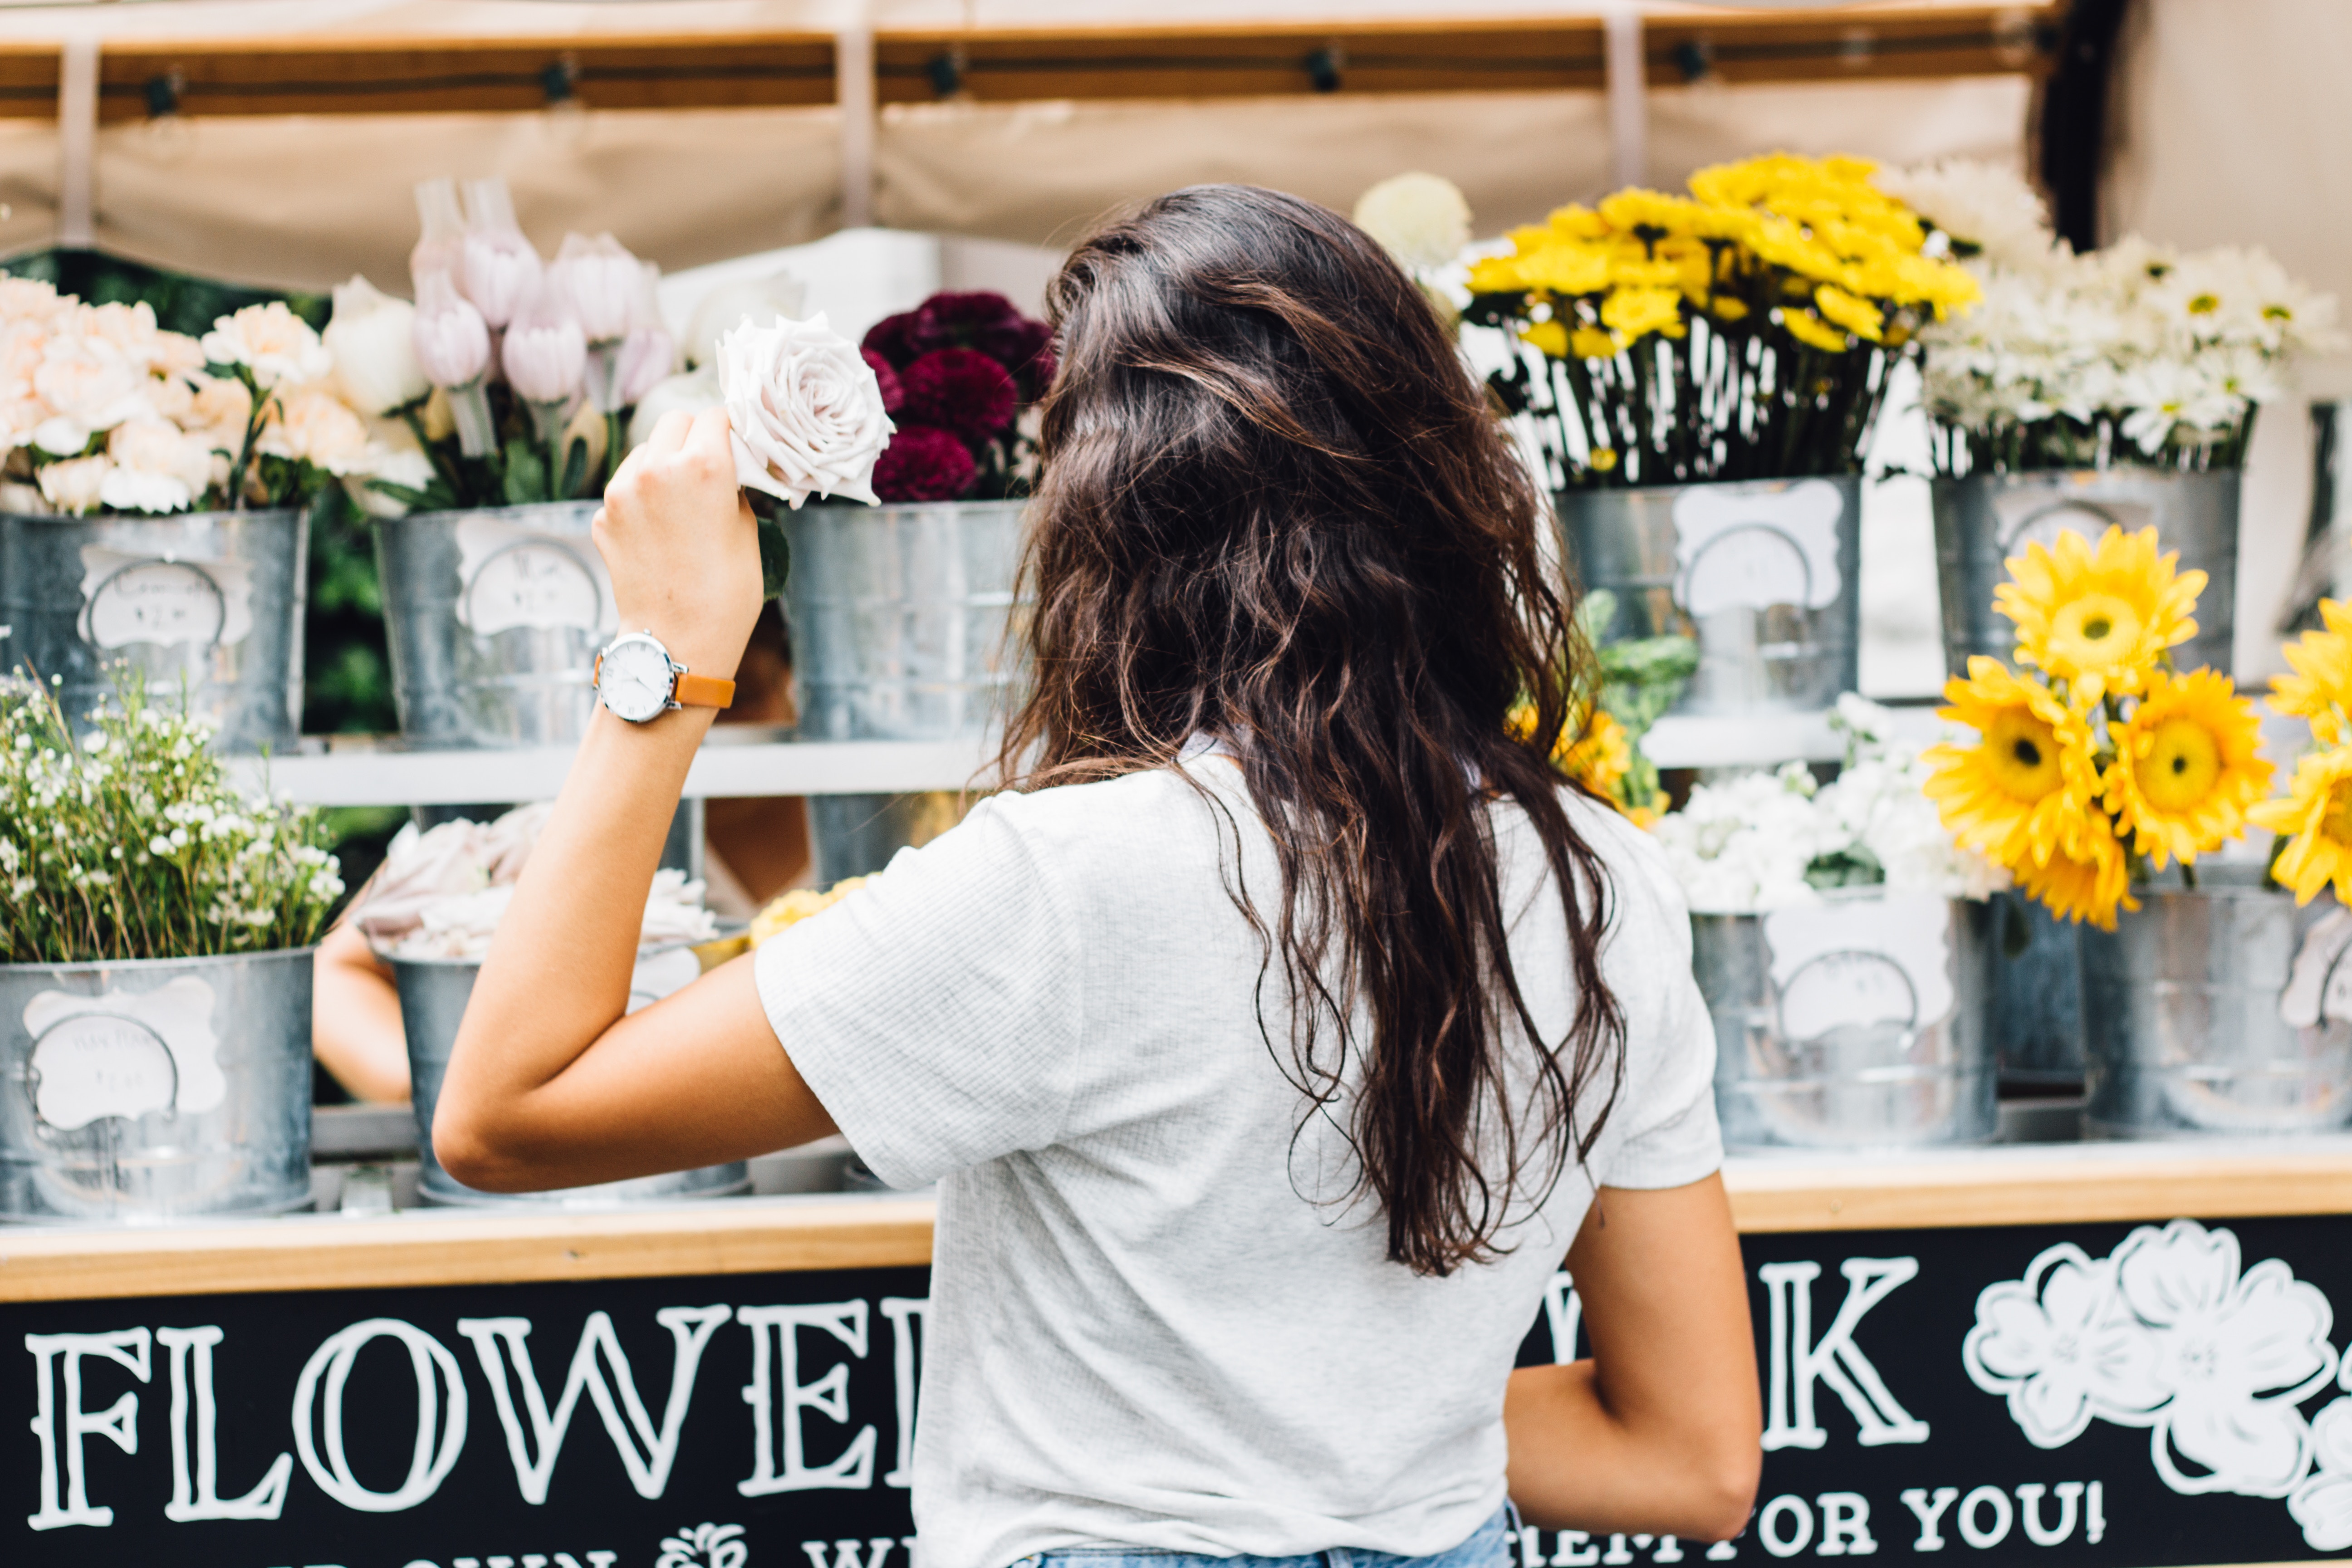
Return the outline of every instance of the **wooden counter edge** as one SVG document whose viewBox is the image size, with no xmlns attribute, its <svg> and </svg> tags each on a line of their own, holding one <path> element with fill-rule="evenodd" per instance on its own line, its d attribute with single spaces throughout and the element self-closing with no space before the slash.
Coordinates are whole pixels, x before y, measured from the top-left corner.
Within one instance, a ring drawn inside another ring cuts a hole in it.
<svg viewBox="0 0 2352 1568">
<path fill-rule="evenodd" d="M 751 1200 L 596 1213 L 425 1212 L 379 1217 L 326 1217 L 114 1231 L 0 1227 L 0 1301 L 695 1276 L 925 1265 L 930 1260 L 934 1206 L 929 1197 Z M 2210 1152 L 2175 1143 L 2082 1152 L 1988 1150 L 1940 1160 L 1738 1161 L 1726 1172 L 1735 1215 L 1742 1232 L 1814 1232 L 2352 1214 L 2352 1145 L 2283 1152 Z"/>
<path fill-rule="evenodd" d="M 2342 1147 L 2273 1153 L 2207 1152 L 2184 1143 L 2101 1148 L 2096 1156 L 2070 1159 L 1990 1150 L 1957 1158 L 1912 1164 L 1858 1160 L 1851 1163 L 1741 1162 L 1726 1172 L 1736 1221 L 1742 1233 L 1933 1228 L 2164 1220 L 2178 1217 L 2222 1218 L 2352 1214 L 2352 1151 Z"/>
<path fill-rule="evenodd" d="M 711 1275 L 928 1265 L 930 1258 L 934 1205 L 928 1196 L 830 1202 L 755 1201 L 584 1214 L 441 1213 L 113 1232 L 0 1229 L 0 1301 L 11 1301 Z"/>
</svg>

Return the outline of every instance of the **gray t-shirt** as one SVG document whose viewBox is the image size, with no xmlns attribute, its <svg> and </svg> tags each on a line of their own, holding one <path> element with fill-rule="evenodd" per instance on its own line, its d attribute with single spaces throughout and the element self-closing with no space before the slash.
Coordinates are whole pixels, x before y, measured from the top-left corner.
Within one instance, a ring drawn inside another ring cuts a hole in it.
<svg viewBox="0 0 2352 1568">
<path fill-rule="evenodd" d="M 1600 1144 L 1506 1233 L 1507 1257 L 1434 1279 L 1389 1261 L 1376 1202 L 1345 1203 L 1352 1174 L 1344 1137 L 1288 1081 L 1287 1005 L 1277 962 L 1264 990 L 1275 1052 L 1259 1029 L 1261 944 L 1227 895 L 1234 862 L 1268 921 L 1279 885 L 1272 847 L 1231 764 L 1208 761 L 1194 772 L 1229 808 L 1230 821 L 1170 771 L 989 799 L 957 828 L 759 950 L 757 984 L 781 1043 L 862 1158 L 894 1187 L 941 1184 L 913 1472 L 918 1568 L 1000 1568 L 1028 1553 L 1093 1545 L 1278 1557 L 1343 1546 L 1418 1556 L 1454 1546 L 1504 1502 L 1506 1377 L 1599 1183 L 1639 1189 L 1687 1184 L 1719 1165 L 1712 1026 L 1691 975 L 1688 919 L 1664 858 L 1644 835 L 1605 809 L 1571 796 L 1572 819 L 1612 869 L 1614 920 L 1603 963 L 1628 1022 L 1627 1073 Z M 1516 969 L 1534 1017 L 1556 1043 L 1572 1011 L 1566 931 L 1539 841 L 1515 807 L 1494 817 Z"/>
</svg>

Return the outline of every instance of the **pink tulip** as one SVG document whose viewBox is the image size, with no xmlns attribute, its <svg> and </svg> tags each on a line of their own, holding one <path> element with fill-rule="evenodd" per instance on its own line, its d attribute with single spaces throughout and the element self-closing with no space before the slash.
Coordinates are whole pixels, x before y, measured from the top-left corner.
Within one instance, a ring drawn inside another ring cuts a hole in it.
<svg viewBox="0 0 2352 1568">
<path fill-rule="evenodd" d="M 516 223 L 510 197 L 502 179 L 467 181 L 465 194 L 467 219 L 460 279 L 464 292 L 493 329 L 503 329 L 510 322 L 544 269 L 541 258 Z"/>
<path fill-rule="evenodd" d="M 412 327 L 412 339 L 419 364 L 433 384 L 449 389 L 479 380 L 488 366 L 491 353 L 488 329 L 481 311 L 458 293 L 449 271 L 428 271 L 418 279 L 418 303 Z"/>
<path fill-rule="evenodd" d="M 533 291 L 504 335 L 502 360 L 507 378 L 518 395 L 530 405 L 544 435 L 560 425 L 560 416 L 582 390 L 586 366 L 588 344 L 581 325 L 569 309 L 558 271 L 552 268 Z"/>
<path fill-rule="evenodd" d="M 572 233 L 564 239 L 550 272 L 561 278 L 562 288 L 589 343 L 611 342 L 625 336 L 630 329 L 641 284 L 640 263 L 608 233 L 592 239 Z"/>
</svg>

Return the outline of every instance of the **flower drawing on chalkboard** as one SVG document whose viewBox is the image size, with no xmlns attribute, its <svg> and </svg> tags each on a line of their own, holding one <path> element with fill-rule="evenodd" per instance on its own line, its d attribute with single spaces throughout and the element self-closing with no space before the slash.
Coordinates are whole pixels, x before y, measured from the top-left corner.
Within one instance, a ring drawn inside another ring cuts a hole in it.
<svg viewBox="0 0 2352 1568">
<path fill-rule="evenodd" d="M 2339 1398 L 2324 1406 L 2311 1423 L 2311 1445 L 2315 1468 L 2288 1495 L 2289 1512 L 2304 1531 L 2307 1545 L 2318 1552 L 2337 1552 L 2352 1546 L 2352 1399 Z"/>
<path fill-rule="evenodd" d="M 742 1568 L 748 1555 L 748 1546 L 742 1539 L 744 1527 L 733 1524 L 721 1525 L 707 1522 L 683 1529 L 676 1535 L 663 1538 L 655 1568 Z"/>
<path fill-rule="evenodd" d="M 2338 1373 L 2338 1354 L 2329 1342 L 2333 1310 L 2326 1296 L 2275 1258 L 2242 1271 L 2237 1236 L 2185 1219 L 2134 1230 L 2108 1258 L 2094 1260 L 2070 1243 L 2040 1253 L 2022 1279 L 1995 1283 L 1979 1295 L 1976 1324 L 1962 1345 L 1963 1365 L 1979 1387 L 2004 1396 L 2021 1432 L 2042 1448 L 2071 1443 L 2095 1416 L 2121 1426 L 2149 1428 L 2153 1466 L 2173 1491 L 2286 1498 L 2312 1541 L 2338 1531 L 2352 1546 L 2352 1415 L 2335 1415 L 2326 1451 L 2298 1407 Z M 2341 1478 L 2341 1490 L 2316 1483 L 2329 1475 Z M 2322 1475 L 2304 1482 L 2316 1457 Z"/>
<path fill-rule="evenodd" d="M 1987 1288 L 1979 1299 L 1977 1324 L 1963 1343 L 1963 1363 L 1972 1380 L 1987 1392 L 2005 1394 L 2012 1417 L 2029 1440 L 2043 1449 L 2063 1446 L 2084 1432 L 2094 1415 L 2126 1426 L 2149 1426 L 2167 1395 L 2156 1378 L 2158 1353 L 2153 1335 L 2132 1315 L 2117 1286 L 2114 1260 L 2092 1260 L 2070 1242 L 2049 1248 L 2035 1258 L 2024 1279 Z"/>
<path fill-rule="evenodd" d="M 2151 1441 L 2153 1463 L 2168 1486 L 2183 1494 L 2215 1492 L 2284 1498 L 2302 1477 L 2310 1458 L 2310 1428 L 2297 1406 L 2337 1373 L 2337 1354 L 2328 1341 L 2333 1308 L 2317 1288 L 2297 1280 L 2283 1259 L 2268 1259 L 2242 1273 L 2235 1233 L 2178 1219 L 2163 1228 L 2137 1228 L 2114 1254 L 2119 1289 L 2135 1314 L 2157 1333 L 2158 1377 L 2171 1395 Z"/>
</svg>

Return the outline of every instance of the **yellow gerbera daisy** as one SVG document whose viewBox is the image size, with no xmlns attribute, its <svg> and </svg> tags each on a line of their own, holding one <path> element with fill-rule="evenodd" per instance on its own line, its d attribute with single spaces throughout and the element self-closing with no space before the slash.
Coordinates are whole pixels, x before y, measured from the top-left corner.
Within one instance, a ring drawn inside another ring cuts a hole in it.
<svg viewBox="0 0 2352 1568">
<path fill-rule="evenodd" d="M 2103 813 L 2093 812 L 2084 820 L 2083 828 L 2071 849 L 2061 848 L 2043 863 L 2028 862 L 2016 868 L 2019 889 L 2060 917 L 2079 923 L 2086 920 L 2104 930 L 2115 930 L 2117 909 L 2137 910 L 2140 906 L 2129 895 L 2128 860 Z"/>
<path fill-rule="evenodd" d="M 1781 323 L 1790 334 L 1808 345 L 1832 353 L 1844 353 L 1851 345 L 1843 331 L 1828 324 L 1808 310 L 1784 310 L 1781 313 Z"/>
<path fill-rule="evenodd" d="M 1972 745 L 1941 744 L 1928 749 L 1922 757 L 1934 770 L 1924 787 L 1958 842 L 2017 870 L 2046 863 L 2075 837 L 2085 816 L 2103 816 L 2096 807 L 2099 782 L 2087 723 L 2041 683 L 2018 677 L 1992 658 L 1971 658 L 1969 679 L 1948 682 L 1941 717 L 1976 729 L 1980 738 Z"/>
<path fill-rule="evenodd" d="M 2095 550 L 2074 530 L 2061 531 L 2054 551 L 2034 542 L 2005 563 L 2014 580 L 1996 588 L 1996 607 L 2018 626 L 2018 660 L 2038 667 L 2051 679 L 2066 680 L 2076 700 L 2095 704 L 2105 693 L 2139 691 L 2148 669 L 2165 650 L 2195 636 L 2198 626 L 2189 615 L 2208 578 L 2201 570 L 2175 574 L 2176 552 L 2159 555 L 2154 528 L 2129 535 L 2111 525 Z"/>
<path fill-rule="evenodd" d="M 2338 900 L 2352 901 L 2352 745 L 2342 745 L 2302 758 L 2297 765 L 2285 797 L 2259 802 L 2248 811 L 2250 820 L 2289 838 L 2272 867 L 2274 878 L 2294 892 L 2298 905 L 2305 904 L 2333 881 Z"/>
<path fill-rule="evenodd" d="M 2157 669 L 2128 722 L 2111 730 L 2118 757 L 2106 773 L 2106 807 L 2117 815 L 2119 832 L 2136 837 L 2135 848 L 2161 870 L 2173 857 L 2187 864 L 2242 831 L 2247 809 L 2268 791 L 2273 764 L 2256 756 L 2260 721 L 2252 700 L 2238 697 L 2229 678 L 2208 669 L 2176 678 Z"/>
<path fill-rule="evenodd" d="M 2297 642 L 2286 645 L 2284 651 L 2295 674 L 2273 676 L 2270 706 L 2279 713 L 2306 718 L 2315 739 L 2323 745 L 2334 745 L 2347 738 L 2346 715 L 2352 710 L 2352 606 L 2324 598 L 2319 606 L 2326 630 L 2304 633 Z"/>
</svg>

